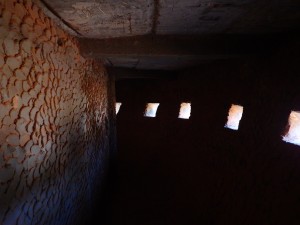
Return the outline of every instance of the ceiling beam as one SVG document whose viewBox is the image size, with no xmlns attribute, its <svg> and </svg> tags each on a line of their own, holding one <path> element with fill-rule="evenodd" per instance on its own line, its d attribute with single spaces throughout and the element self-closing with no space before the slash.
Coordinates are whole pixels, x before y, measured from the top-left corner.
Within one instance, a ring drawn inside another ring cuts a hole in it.
<svg viewBox="0 0 300 225">
<path fill-rule="evenodd" d="M 131 79 L 172 79 L 176 78 L 177 73 L 173 71 L 169 71 L 153 70 L 142 70 L 123 68 L 118 68 L 108 67 L 107 70 L 108 74 L 115 77 L 116 80 Z"/>
<path fill-rule="evenodd" d="M 119 57 L 134 57 L 157 56 L 192 56 L 190 55 L 207 57 L 211 58 L 215 56 L 219 59 L 219 56 L 240 56 L 256 54 L 262 54 L 269 53 L 274 46 L 278 45 L 278 41 L 282 40 L 284 37 L 280 35 L 231 35 L 208 35 L 199 37 L 183 36 L 139 36 L 122 38 L 104 39 L 88 39 L 80 38 L 79 40 L 81 52 L 84 56 L 98 58 L 105 58 L 114 56 Z"/>
<path fill-rule="evenodd" d="M 102 60 L 107 67 L 112 67 L 127 68 L 141 70 L 181 70 L 220 60 L 238 59 L 242 60 L 253 57 L 265 57 L 274 53 L 292 38 L 299 39 L 300 35 L 296 32 L 290 34 L 284 33 L 252 35 L 223 34 L 195 36 L 182 36 L 178 35 L 168 36 L 159 36 L 155 35 L 128 37 L 124 38 L 100 39 L 88 39 L 80 38 L 79 41 L 81 53 L 85 57 L 98 59 Z"/>
</svg>

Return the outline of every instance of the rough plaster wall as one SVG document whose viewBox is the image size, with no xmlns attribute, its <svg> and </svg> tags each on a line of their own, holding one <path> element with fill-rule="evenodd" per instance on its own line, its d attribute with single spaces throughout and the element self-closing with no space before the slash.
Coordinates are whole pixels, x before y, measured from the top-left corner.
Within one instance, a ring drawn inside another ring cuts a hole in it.
<svg viewBox="0 0 300 225">
<path fill-rule="evenodd" d="M 113 143 L 114 127 L 113 89 L 102 65 L 90 60 L 86 60 L 80 56 L 76 41 L 54 25 L 32 1 L 0 0 L 0 148 L 0 224 L 7 225 L 14 224 L 52 224 L 75 224 L 80 222 L 78 215 L 83 215 L 92 201 L 92 196 L 101 183 L 104 174 L 110 147 Z"/>
</svg>

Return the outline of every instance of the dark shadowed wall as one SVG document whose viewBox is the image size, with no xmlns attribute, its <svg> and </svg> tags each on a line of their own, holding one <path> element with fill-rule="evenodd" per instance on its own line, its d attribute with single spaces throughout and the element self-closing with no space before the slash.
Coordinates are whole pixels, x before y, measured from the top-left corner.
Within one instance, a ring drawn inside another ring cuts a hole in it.
<svg viewBox="0 0 300 225">
<path fill-rule="evenodd" d="M 274 55 L 263 56 L 239 61 L 215 63 L 181 73 L 172 80 L 123 80 L 117 82 L 117 100 L 123 103 L 117 118 L 119 157 L 119 188 L 117 192 L 122 194 L 112 196 L 112 215 L 110 215 L 111 224 L 168 224 L 172 225 L 193 224 L 241 224 L 245 225 L 262 224 L 300 224 L 300 147 L 283 142 L 281 138 L 286 127 L 290 110 L 300 110 L 300 91 L 299 86 L 300 76 L 298 42 L 280 50 Z M 244 105 L 244 112 L 238 132 L 224 128 L 227 118 L 228 109 L 232 103 Z M 177 119 L 180 103 L 189 100 L 192 104 L 192 114 L 189 120 Z M 144 118 L 143 113 L 147 102 L 160 102 L 156 118 Z"/>
<path fill-rule="evenodd" d="M 0 155 L 0 224 L 7 225 L 47 224 L 52 225 L 79 224 L 85 220 L 81 216 L 87 216 L 93 202 L 94 194 L 98 192 L 104 179 L 110 153 L 114 147 L 115 124 L 114 107 L 114 83 L 107 75 L 105 70 L 101 63 L 85 59 L 80 56 L 76 41 L 60 29 L 56 27 L 50 19 L 45 16 L 40 8 L 33 1 L 1 0 L 0 5 Z"/>
</svg>

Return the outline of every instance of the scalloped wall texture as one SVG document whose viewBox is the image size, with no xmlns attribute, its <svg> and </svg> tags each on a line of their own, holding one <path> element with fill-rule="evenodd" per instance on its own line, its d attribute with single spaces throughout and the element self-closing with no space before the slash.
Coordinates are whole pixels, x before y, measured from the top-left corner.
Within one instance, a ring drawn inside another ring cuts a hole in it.
<svg viewBox="0 0 300 225">
<path fill-rule="evenodd" d="M 44 15 L 41 9 L 33 1 L 11 0 L 0 0 L 0 175 L 0 224 L 6 225 L 49 224 L 54 225 L 79 223 L 81 214 L 88 211 L 93 199 L 93 195 L 103 180 L 107 166 L 110 152 L 114 147 L 115 123 L 113 82 L 107 75 L 102 63 L 82 58 L 80 55 L 76 40 L 54 25 L 52 21 Z"/>
</svg>

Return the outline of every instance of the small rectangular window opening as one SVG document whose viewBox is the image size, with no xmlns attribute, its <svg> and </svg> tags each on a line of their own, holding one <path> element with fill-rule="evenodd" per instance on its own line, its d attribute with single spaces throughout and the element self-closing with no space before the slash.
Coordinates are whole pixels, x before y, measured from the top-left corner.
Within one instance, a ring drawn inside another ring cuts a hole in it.
<svg viewBox="0 0 300 225">
<path fill-rule="evenodd" d="M 191 103 L 181 103 L 180 108 L 180 110 L 178 118 L 185 119 L 189 119 L 191 114 Z"/>
<path fill-rule="evenodd" d="M 148 103 L 146 107 L 146 109 L 144 115 L 146 117 L 156 117 L 156 113 L 160 103 Z"/>
<path fill-rule="evenodd" d="M 282 139 L 283 141 L 297 145 L 300 145 L 300 112 L 295 111 L 291 111 L 288 121 L 288 129 L 285 135 L 284 135 Z"/>
<path fill-rule="evenodd" d="M 238 130 L 240 121 L 242 117 L 243 111 L 243 106 L 237 105 L 232 104 L 228 114 L 228 119 L 226 124 L 225 127 L 230 129 L 237 130 Z"/>
<path fill-rule="evenodd" d="M 123 103 L 117 102 L 115 106 L 116 107 L 115 111 L 116 109 L 116 113 L 117 115 L 119 111 L 122 104 Z"/>
</svg>

